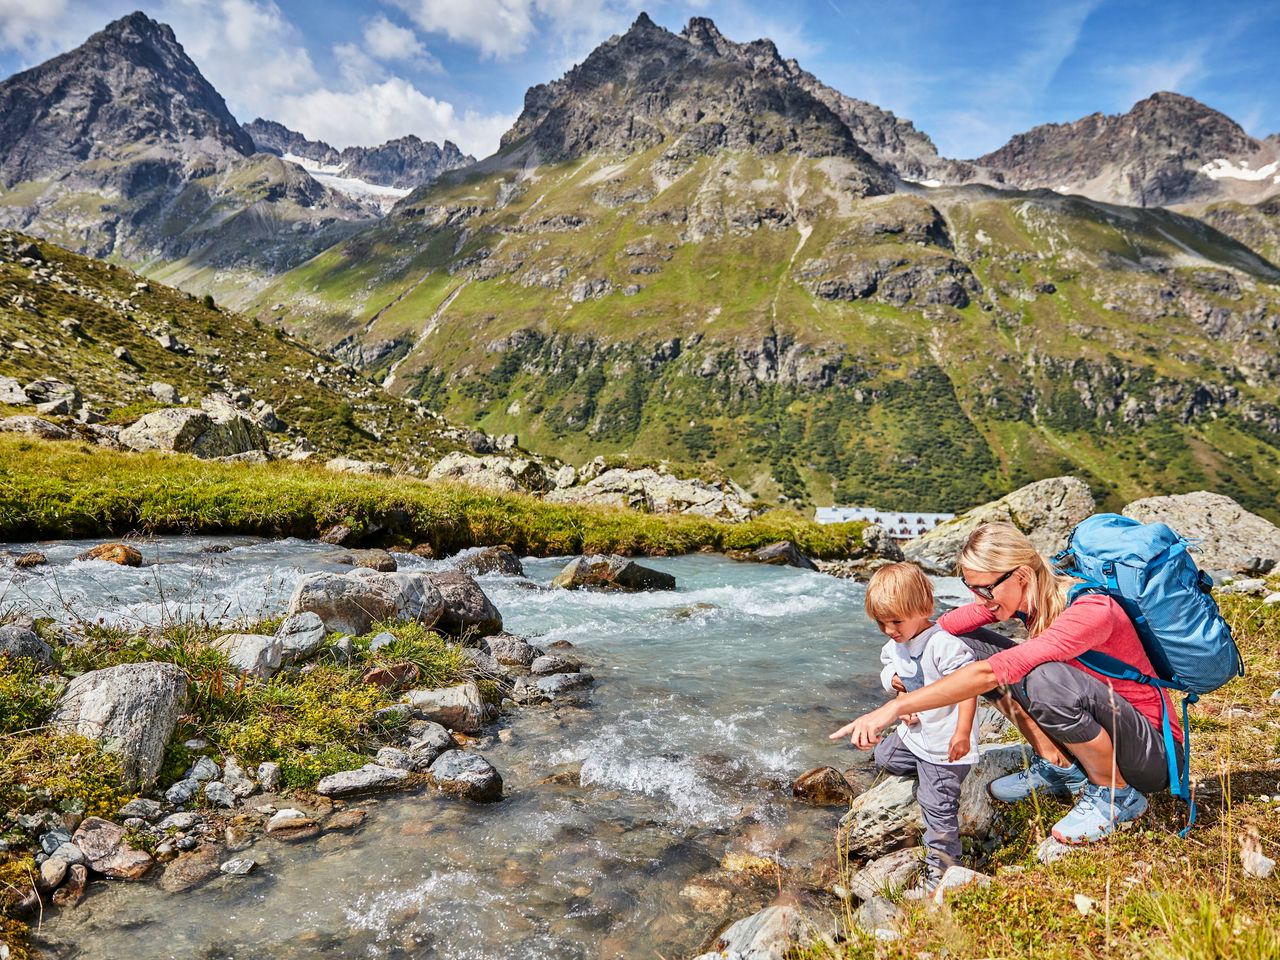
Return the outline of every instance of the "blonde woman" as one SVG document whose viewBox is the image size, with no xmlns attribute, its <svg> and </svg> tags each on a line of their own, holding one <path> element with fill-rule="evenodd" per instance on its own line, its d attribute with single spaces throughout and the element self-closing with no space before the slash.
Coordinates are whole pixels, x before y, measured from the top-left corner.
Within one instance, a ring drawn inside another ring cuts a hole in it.
<svg viewBox="0 0 1280 960">
<path fill-rule="evenodd" d="M 940 617 L 937 625 L 968 643 L 978 660 L 938 680 L 886 703 L 830 735 L 833 740 L 848 736 L 854 745 L 867 750 L 879 741 L 882 729 L 908 714 L 949 705 L 1005 687 L 1004 705 L 1038 756 L 1027 769 L 992 781 L 988 790 L 998 801 L 1015 802 L 1037 791 L 1079 797 L 1073 809 L 1054 826 L 1053 835 L 1061 842 L 1082 843 L 1106 837 L 1121 823 L 1139 818 L 1147 809 L 1146 793 L 1169 786 L 1169 771 L 1161 729 L 1161 690 L 1138 683 L 1105 678 L 1074 659 L 1087 651 L 1099 651 L 1153 676 L 1154 670 L 1127 614 L 1113 599 L 1101 594 L 1084 594 L 1068 605 L 1068 593 L 1075 580 L 1056 575 L 1028 538 L 1010 523 L 988 523 L 976 528 L 958 555 L 957 565 L 964 582 L 977 599 Z M 1016 644 L 982 627 L 1015 617 L 1025 623 L 1029 639 Z M 1170 702 L 1166 701 L 1177 742 L 1183 735 Z"/>
</svg>

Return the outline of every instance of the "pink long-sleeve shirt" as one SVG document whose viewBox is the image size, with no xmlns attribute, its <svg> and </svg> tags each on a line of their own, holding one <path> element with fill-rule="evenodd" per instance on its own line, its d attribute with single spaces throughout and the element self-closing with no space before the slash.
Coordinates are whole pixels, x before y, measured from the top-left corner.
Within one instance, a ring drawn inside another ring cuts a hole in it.
<svg viewBox="0 0 1280 960">
<path fill-rule="evenodd" d="M 1069 605 L 1049 627 L 1037 636 L 993 655 L 986 660 L 1001 686 L 1019 682 L 1036 666 L 1051 661 L 1063 662 L 1096 677 L 1113 688 L 1115 693 L 1127 700 L 1158 730 L 1162 730 L 1160 698 L 1165 697 L 1175 738 L 1181 743 L 1182 730 L 1168 695 L 1160 689 L 1131 681 L 1107 678 L 1086 667 L 1074 658 L 1088 651 L 1099 651 L 1154 677 L 1155 672 L 1129 617 L 1113 599 L 1103 594 L 1085 594 Z M 983 604 L 971 603 L 948 612 L 938 619 L 938 625 L 951 634 L 960 635 L 995 622 L 995 616 Z"/>
</svg>

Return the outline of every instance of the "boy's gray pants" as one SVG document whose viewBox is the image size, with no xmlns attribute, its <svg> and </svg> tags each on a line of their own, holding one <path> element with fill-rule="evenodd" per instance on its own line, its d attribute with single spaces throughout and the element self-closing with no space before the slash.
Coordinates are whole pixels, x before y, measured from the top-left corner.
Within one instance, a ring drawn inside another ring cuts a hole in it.
<svg viewBox="0 0 1280 960">
<path fill-rule="evenodd" d="M 925 829 L 923 840 L 927 850 L 925 862 L 942 874 L 949 866 L 960 863 L 961 847 L 958 825 L 958 812 L 961 784 L 971 768 L 970 764 L 935 764 L 919 759 L 903 744 L 896 731 L 877 743 L 874 754 L 876 764 L 882 771 L 899 776 L 917 776 L 919 781 L 917 799 L 922 809 Z"/>
<path fill-rule="evenodd" d="M 1113 742 L 1117 769 L 1125 781 L 1144 794 L 1161 790 L 1169 786 L 1169 772 L 1163 736 L 1131 703 L 1114 692 L 1109 685 L 1077 668 L 1062 662 L 1048 662 L 1033 668 L 1022 681 L 1007 688 L 1013 697 L 1049 737 L 1069 753 L 1071 745 L 1091 741 L 1104 729 Z M 985 659 L 1014 645 L 1013 641 L 986 628 L 959 637 L 973 652 L 976 658 Z M 999 699 L 998 689 L 983 695 L 989 699 Z"/>
</svg>

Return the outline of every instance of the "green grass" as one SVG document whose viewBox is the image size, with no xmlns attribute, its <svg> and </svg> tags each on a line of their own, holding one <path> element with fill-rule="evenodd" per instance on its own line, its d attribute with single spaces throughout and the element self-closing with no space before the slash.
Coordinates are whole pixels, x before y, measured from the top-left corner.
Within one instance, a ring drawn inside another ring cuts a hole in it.
<svg viewBox="0 0 1280 960">
<path fill-rule="evenodd" d="M 808 555 L 820 558 L 841 558 L 860 548 L 861 524 L 819 525 L 795 513 L 775 510 L 746 523 L 734 524 L 685 515 L 669 516 L 614 509 L 547 504 L 531 496 L 489 493 L 466 486 L 428 483 L 407 477 L 359 477 L 291 463 L 259 465 L 210 463 L 179 455 L 128 454 L 99 450 L 80 443 L 39 441 L 0 434 L 0 537 L 11 540 L 66 536 L 116 536 L 132 532 L 211 532 L 314 536 L 336 523 L 352 521 L 365 530 L 377 526 L 388 543 L 430 543 L 438 556 L 471 546 L 508 544 L 521 553 L 546 556 L 596 552 L 672 555 L 703 549 L 747 549 L 790 538 Z"/>
</svg>

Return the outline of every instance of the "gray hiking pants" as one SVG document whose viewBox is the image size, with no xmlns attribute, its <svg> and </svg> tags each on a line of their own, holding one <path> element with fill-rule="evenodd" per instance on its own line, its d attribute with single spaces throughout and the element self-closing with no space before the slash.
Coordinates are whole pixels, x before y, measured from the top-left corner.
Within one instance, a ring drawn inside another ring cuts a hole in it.
<svg viewBox="0 0 1280 960">
<path fill-rule="evenodd" d="M 1023 680 L 1008 687 L 1008 691 L 1049 737 L 1070 754 L 1071 744 L 1085 743 L 1095 738 L 1101 730 L 1106 730 L 1114 745 L 1116 765 L 1124 780 L 1144 794 L 1169 787 L 1169 773 L 1163 734 L 1129 702 L 1096 677 L 1066 663 L 1050 662 L 1033 668 Z M 989 630 L 981 629 L 960 637 L 978 659 L 986 659 L 1001 650 L 1014 646 L 1014 641 Z M 999 699 L 1000 689 L 984 695 L 989 699 Z"/>
<path fill-rule="evenodd" d="M 899 776 L 916 776 L 919 781 L 917 799 L 922 809 L 925 829 L 923 840 L 927 850 L 925 862 L 941 874 L 949 866 L 960 863 L 961 847 L 958 825 L 958 812 L 961 784 L 971 768 L 970 764 L 935 764 L 919 759 L 903 744 L 896 731 L 877 743 L 874 753 L 875 761 L 880 770 Z"/>
</svg>

